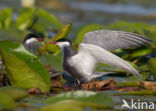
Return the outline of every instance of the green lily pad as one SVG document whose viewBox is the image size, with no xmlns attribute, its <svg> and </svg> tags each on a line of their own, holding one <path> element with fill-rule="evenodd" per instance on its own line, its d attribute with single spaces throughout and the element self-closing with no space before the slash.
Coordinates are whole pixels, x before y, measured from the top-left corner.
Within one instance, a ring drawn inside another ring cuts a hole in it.
<svg viewBox="0 0 156 111">
<path fill-rule="evenodd" d="M 18 28 L 24 30 L 22 29 L 26 29 L 30 28 L 38 32 L 43 32 L 49 30 L 58 30 L 62 28 L 63 26 L 63 25 L 56 17 L 51 14 L 40 8 L 25 8 L 21 9 L 18 18 L 17 16 L 16 27 Z"/>
<path fill-rule="evenodd" d="M 15 101 L 12 99 L 14 98 L 12 98 L 8 95 L 2 92 L 0 92 L 0 109 L 4 109 L 2 110 L 7 109 L 14 109 L 16 106 Z"/>
<path fill-rule="evenodd" d="M 48 92 L 50 87 L 50 79 L 49 75 L 47 71 L 43 65 L 40 61 L 38 57 L 34 55 L 24 48 L 25 47 L 15 42 L 7 41 L 3 41 L 1 42 L 0 43 L 1 51 L 1 55 L 4 62 L 4 64 L 8 72 L 9 81 L 10 80 L 12 85 L 15 86 L 27 89 L 37 87 L 35 88 L 39 88 L 42 92 Z"/>
<path fill-rule="evenodd" d="M 148 65 L 148 66 L 150 70 L 153 75 L 153 76 L 156 81 L 156 58 L 153 58 L 149 60 Z"/>
<path fill-rule="evenodd" d="M 40 56 L 40 59 L 42 63 L 46 65 L 48 64 L 52 67 L 51 68 L 57 71 L 61 71 L 59 72 L 63 71 L 62 64 L 62 53 L 57 54 L 59 55 L 47 54 L 49 55 L 44 55 Z"/>
<path fill-rule="evenodd" d="M 12 10 L 8 8 L 6 8 L 0 11 L 0 29 L 5 28 L 7 28 L 11 26 L 12 22 Z"/>
<path fill-rule="evenodd" d="M 2 92 L 8 95 L 14 99 L 15 100 L 19 100 L 28 96 L 29 94 L 23 89 L 15 87 L 9 86 L 5 87 L 1 87 L 0 89 L 0 92 Z"/>
<path fill-rule="evenodd" d="M 113 104 L 112 98 L 105 93 L 103 92 L 96 93 L 96 92 L 89 91 L 85 91 L 81 90 L 83 91 L 73 91 L 65 93 L 60 94 L 56 96 L 53 96 L 45 100 L 44 103 L 55 103 L 59 101 L 66 100 L 73 100 L 81 102 L 89 105 L 89 104 L 93 103 L 97 105 L 96 107 L 105 107 L 110 108 L 114 105 Z"/>
<path fill-rule="evenodd" d="M 25 13 L 20 13 L 16 20 L 16 24 L 15 24 L 18 29 L 23 30 L 24 30 L 30 27 L 34 21 L 33 18 L 34 20 L 34 14 L 33 16 L 34 12 L 35 9 L 31 8 L 31 9 L 24 12 Z"/>
</svg>

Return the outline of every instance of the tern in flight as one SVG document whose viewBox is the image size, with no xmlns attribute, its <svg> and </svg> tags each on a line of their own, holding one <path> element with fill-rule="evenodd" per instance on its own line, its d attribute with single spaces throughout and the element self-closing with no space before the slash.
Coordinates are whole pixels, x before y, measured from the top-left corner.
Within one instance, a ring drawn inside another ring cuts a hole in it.
<svg viewBox="0 0 156 111">
<path fill-rule="evenodd" d="M 98 63 L 108 64 L 109 65 L 114 66 L 117 68 L 125 71 L 139 77 L 139 78 L 143 77 L 138 73 L 139 72 L 135 69 L 128 63 L 119 57 L 108 51 L 111 51 L 117 49 L 127 48 L 145 45 L 146 44 L 150 44 L 151 40 L 141 35 L 136 34 L 128 32 L 120 31 L 102 30 L 98 30 L 100 31 L 95 31 L 86 33 L 84 37 L 83 41 L 79 46 L 79 51 L 75 52 L 72 47 L 72 45 L 70 41 L 66 39 L 60 39 L 54 42 L 49 42 L 49 44 L 55 44 L 59 46 L 62 50 L 63 54 L 63 67 L 66 72 L 70 75 L 75 78 L 79 81 L 84 81 L 82 82 L 90 81 L 94 78 L 99 77 L 103 75 L 103 73 L 97 73 L 93 71 L 96 69 Z"/>
</svg>

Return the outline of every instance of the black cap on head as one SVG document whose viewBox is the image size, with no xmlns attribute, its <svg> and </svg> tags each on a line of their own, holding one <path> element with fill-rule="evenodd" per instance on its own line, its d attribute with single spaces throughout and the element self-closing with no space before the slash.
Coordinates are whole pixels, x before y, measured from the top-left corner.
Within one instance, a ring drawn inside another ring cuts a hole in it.
<svg viewBox="0 0 156 111">
<path fill-rule="evenodd" d="M 26 35 L 23 41 L 24 44 L 28 39 L 33 38 L 42 38 L 32 33 L 31 33 L 27 35 Z"/>
<path fill-rule="evenodd" d="M 71 45 L 71 41 L 69 39 L 63 38 L 61 39 L 59 39 L 55 42 L 66 42 L 66 41 L 70 43 Z"/>
</svg>

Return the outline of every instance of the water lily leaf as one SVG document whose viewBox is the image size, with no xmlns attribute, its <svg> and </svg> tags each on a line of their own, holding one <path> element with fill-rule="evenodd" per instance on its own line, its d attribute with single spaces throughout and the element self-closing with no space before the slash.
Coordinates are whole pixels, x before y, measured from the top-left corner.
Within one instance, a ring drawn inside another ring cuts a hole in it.
<svg viewBox="0 0 156 111">
<path fill-rule="evenodd" d="M 45 100 L 45 103 L 53 103 L 63 100 L 74 100 L 85 103 L 93 103 L 98 105 L 96 106 L 112 107 L 113 103 L 112 99 L 107 94 L 102 92 L 98 93 L 90 91 L 85 91 L 81 90 L 83 91 L 73 91 L 65 93 L 59 94 L 61 95 L 53 96 Z"/>
<path fill-rule="evenodd" d="M 73 24 L 68 24 L 64 26 L 59 33 L 55 34 L 57 35 L 48 41 L 57 41 L 58 39 L 65 38 L 71 30 L 71 25 Z"/>
<path fill-rule="evenodd" d="M 45 65 L 49 64 L 51 67 L 51 68 L 56 70 L 57 71 L 61 71 L 59 72 L 63 71 L 62 64 L 62 53 L 57 54 L 59 55 L 47 54 L 49 55 L 44 55 L 40 56 L 40 58 L 41 62 Z"/>
<path fill-rule="evenodd" d="M 20 29 L 27 29 L 29 28 L 38 32 L 43 32 L 49 30 L 49 31 L 54 30 L 58 30 L 62 28 L 63 26 L 63 25 L 56 17 L 51 14 L 47 12 L 42 9 L 38 8 L 22 8 L 20 11 L 19 15 L 16 22 L 17 25 L 16 26 Z"/>
<path fill-rule="evenodd" d="M 2 110 L 7 109 L 14 109 L 16 106 L 15 101 L 12 99 L 14 98 L 12 98 L 8 95 L 2 92 L 0 92 L 0 109 L 4 109 Z"/>
<path fill-rule="evenodd" d="M 66 104 L 62 103 L 55 103 L 57 104 L 52 104 L 42 107 L 41 107 L 39 111 L 83 111 L 83 109 L 82 108 L 78 106 L 73 104 L 71 106 L 71 103 L 64 103 Z M 61 107 L 60 108 L 60 106 L 61 106 Z"/>
<path fill-rule="evenodd" d="M 148 66 L 150 70 L 153 75 L 153 76 L 156 81 L 156 58 L 153 58 L 149 60 L 148 65 Z"/>
<path fill-rule="evenodd" d="M 61 51 L 61 50 L 57 45 L 53 44 L 47 44 L 49 43 L 42 45 L 38 50 L 40 54 L 48 54 L 50 52 L 55 54 L 56 55 L 60 53 Z"/>
<path fill-rule="evenodd" d="M 24 30 L 20 30 L 16 28 L 12 27 L 10 27 L 6 29 L 1 29 L 0 32 L 0 41 L 5 40 L 11 40 L 15 41 L 22 42 L 26 34 L 27 36 L 28 32 L 29 31 Z"/>
<path fill-rule="evenodd" d="M 0 88 L 0 92 L 2 92 L 8 95 L 14 99 L 15 100 L 19 100 L 28 96 L 29 94 L 23 89 L 11 86 L 7 86 L 9 87 L 2 87 Z"/>
<path fill-rule="evenodd" d="M 33 21 L 34 17 L 34 14 L 33 16 L 34 12 L 35 9 L 31 8 L 29 9 L 31 10 L 28 10 L 23 13 L 19 14 L 19 15 L 16 20 L 16 27 L 21 30 L 24 30 L 30 27 L 32 24 L 34 20 Z"/>
<path fill-rule="evenodd" d="M 36 23 L 32 26 L 35 28 L 35 25 L 39 25 L 43 27 L 45 30 L 50 30 L 52 29 L 61 30 L 59 29 L 63 28 L 64 25 L 53 15 L 52 14 L 47 12 L 44 10 L 40 8 L 36 9 L 36 10 L 35 14 L 37 18 L 38 19 L 34 22 Z"/>
<path fill-rule="evenodd" d="M 9 75 L 8 75 L 12 85 L 23 88 L 27 89 L 30 88 L 38 88 L 43 92 L 48 92 L 50 87 L 50 79 L 49 75 L 47 71 L 43 65 L 39 60 L 39 58 L 28 51 L 21 45 L 15 42 L 7 41 L 4 41 L 0 42 L 0 47 L 4 49 L 1 49 L 1 55 L 4 62 L 4 64 L 7 70 Z M 26 78 L 23 78 L 24 77 Z"/>
<path fill-rule="evenodd" d="M 8 8 L 6 8 L 0 11 L 0 29 L 5 28 L 7 28 L 11 26 L 12 22 L 12 10 Z"/>
<path fill-rule="evenodd" d="M 61 51 L 59 47 L 54 44 L 45 44 L 39 48 L 39 52 L 42 54 L 49 52 L 53 52 L 53 53 L 57 54 Z M 55 36 L 51 39 L 48 41 L 55 41 L 59 39 L 64 38 L 67 36 L 70 31 L 71 27 L 71 24 L 68 24 L 64 26 L 61 30 L 61 31 L 56 34 L 56 36 Z"/>
</svg>

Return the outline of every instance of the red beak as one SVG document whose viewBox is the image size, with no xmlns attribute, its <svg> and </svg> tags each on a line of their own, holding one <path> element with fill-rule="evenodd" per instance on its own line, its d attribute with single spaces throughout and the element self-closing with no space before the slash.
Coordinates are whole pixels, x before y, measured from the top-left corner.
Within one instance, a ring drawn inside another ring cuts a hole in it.
<svg viewBox="0 0 156 111">
<path fill-rule="evenodd" d="M 42 38 L 37 38 L 37 40 L 41 42 L 45 40 Z"/>
<path fill-rule="evenodd" d="M 57 44 L 57 42 L 53 41 L 47 43 L 51 44 Z"/>
</svg>

